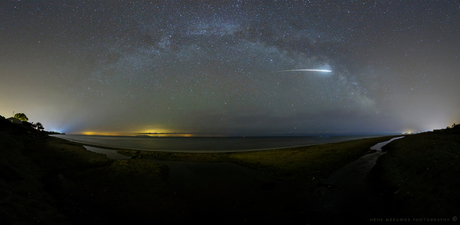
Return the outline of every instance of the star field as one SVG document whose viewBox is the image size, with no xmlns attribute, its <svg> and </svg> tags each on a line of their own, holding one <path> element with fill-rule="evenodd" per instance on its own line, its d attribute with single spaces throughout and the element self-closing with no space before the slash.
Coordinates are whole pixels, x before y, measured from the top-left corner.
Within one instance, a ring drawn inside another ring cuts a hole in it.
<svg viewBox="0 0 460 225">
<path fill-rule="evenodd" d="M 71 133 L 125 134 L 144 132 L 238 135 L 302 135 L 324 133 L 373 133 L 422 131 L 445 127 L 460 120 L 459 61 L 460 45 L 460 3 L 456 1 L 189 1 L 46 1 L 9 1 L 0 8 L 0 77 L 0 114 L 8 118 L 14 112 L 24 112 L 31 121 L 40 122 L 49 130 Z M 307 70 L 329 70 L 332 72 L 306 71 Z"/>
</svg>

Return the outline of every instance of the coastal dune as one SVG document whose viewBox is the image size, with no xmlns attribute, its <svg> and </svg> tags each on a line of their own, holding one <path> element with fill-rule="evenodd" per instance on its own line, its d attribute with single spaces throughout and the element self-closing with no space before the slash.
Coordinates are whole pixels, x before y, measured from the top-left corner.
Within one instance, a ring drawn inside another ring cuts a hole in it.
<svg viewBox="0 0 460 225">
<path fill-rule="evenodd" d="M 401 140 L 392 142 L 382 148 L 389 153 L 378 159 L 377 165 L 372 170 L 370 176 L 374 178 L 380 184 L 379 188 L 382 194 L 393 201 L 393 211 L 398 212 L 399 218 L 411 218 L 413 222 L 417 217 L 421 221 L 456 222 L 460 208 L 458 201 L 460 198 L 460 179 L 457 178 L 460 173 L 460 126 L 456 125 L 455 129 L 448 129 L 440 131 L 407 136 Z"/>
<path fill-rule="evenodd" d="M 102 154 L 87 151 L 82 145 L 53 137 L 30 138 L 20 131 L 12 132 L 4 129 L 0 134 L 1 159 L 0 183 L 2 190 L 0 209 L 3 225 L 20 221 L 25 224 L 40 221 L 50 224 L 133 222 L 187 222 L 194 221 L 209 222 L 218 221 L 241 223 L 281 222 L 326 223 L 338 218 L 355 221 L 369 221 L 375 217 L 420 216 L 426 215 L 452 218 L 454 212 L 458 212 L 458 206 L 452 199 L 458 196 L 458 181 L 454 178 L 458 172 L 458 133 L 444 133 L 413 135 L 392 142 L 383 149 L 389 152 L 379 159 L 377 165 L 362 182 L 368 187 L 375 188 L 376 193 L 384 207 L 380 207 L 378 212 L 369 211 L 365 214 L 356 213 L 351 216 L 343 217 L 346 213 L 353 212 L 355 204 L 349 204 L 347 210 L 335 200 L 334 193 L 348 194 L 341 187 L 328 184 L 326 179 L 336 171 L 370 152 L 369 148 L 377 143 L 388 140 L 393 137 L 380 137 L 329 144 L 254 152 L 234 153 L 173 153 L 169 152 L 117 151 L 132 159 L 113 160 Z M 421 151 L 410 150 L 422 139 L 438 143 Z M 410 177 L 421 178 L 418 186 Z M 336 208 L 324 207 L 335 202 Z"/>
</svg>

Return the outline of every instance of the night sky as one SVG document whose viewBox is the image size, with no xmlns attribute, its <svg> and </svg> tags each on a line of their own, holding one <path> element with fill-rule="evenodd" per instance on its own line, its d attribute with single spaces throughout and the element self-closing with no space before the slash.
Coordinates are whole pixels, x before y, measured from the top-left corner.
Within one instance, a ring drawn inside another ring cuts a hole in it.
<svg viewBox="0 0 460 225">
<path fill-rule="evenodd" d="M 227 135 L 306 135 L 327 133 L 342 134 L 398 132 L 413 132 L 444 128 L 460 121 L 460 2 L 438 0 L 362 1 L 131 1 L 2 0 L 0 6 L 0 115 L 8 118 L 19 112 L 25 113 L 31 122 L 41 122 L 45 129 L 68 133 L 101 134 L 115 135 L 152 132 Z"/>
</svg>

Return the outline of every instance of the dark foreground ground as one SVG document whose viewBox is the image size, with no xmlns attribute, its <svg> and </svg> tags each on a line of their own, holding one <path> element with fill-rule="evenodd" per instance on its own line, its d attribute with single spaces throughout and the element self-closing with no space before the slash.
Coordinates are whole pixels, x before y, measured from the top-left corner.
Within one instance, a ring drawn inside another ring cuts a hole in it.
<svg viewBox="0 0 460 225">
<path fill-rule="evenodd" d="M 379 185 L 379 191 L 387 198 L 392 200 L 393 211 L 397 212 L 399 217 L 404 218 L 410 218 L 414 221 L 423 221 L 445 223 L 454 223 L 458 224 L 457 218 L 460 213 L 460 180 L 458 176 L 460 173 L 460 130 L 460 126 L 456 126 L 457 129 L 451 129 L 440 131 L 407 136 L 403 139 L 392 142 L 382 148 L 389 153 L 380 158 L 368 177 Z"/>
<path fill-rule="evenodd" d="M 459 154 L 460 140 L 458 130 L 414 135 L 392 142 L 385 148 L 389 153 L 380 158 L 377 165 L 366 179 L 351 182 L 344 188 L 327 182 L 334 172 L 367 153 L 370 146 L 391 138 L 385 137 L 298 148 L 248 153 L 200 154 L 154 153 L 124 151 L 123 154 L 131 155 L 134 159 L 114 161 L 103 155 L 87 151 L 80 145 L 56 138 L 42 136 L 6 125 L 0 129 L 0 224 L 108 224 L 125 222 L 130 224 L 151 223 L 188 222 L 246 224 L 273 223 L 317 224 L 333 222 L 370 222 L 401 218 L 424 218 L 453 219 L 459 211 Z"/>
</svg>

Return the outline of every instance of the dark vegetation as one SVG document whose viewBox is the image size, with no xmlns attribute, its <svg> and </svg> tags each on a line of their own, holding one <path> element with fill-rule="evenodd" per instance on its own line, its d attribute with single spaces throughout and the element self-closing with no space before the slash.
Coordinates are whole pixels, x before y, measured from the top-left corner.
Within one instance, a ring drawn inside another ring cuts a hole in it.
<svg viewBox="0 0 460 225">
<path fill-rule="evenodd" d="M 442 218 L 449 219 L 452 223 L 452 218 L 460 213 L 460 205 L 457 200 L 460 199 L 460 179 L 457 178 L 460 173 L 460 125 L 455 125 L 447 129 L 413 135 L 409 135 L 402 139 L 394 141 L 383 147 L 387 154 L 379 158 L 376 166 L 374 167 L 370 177 L 375 178 L 382 192 L 390 199 L 394 201 L 393 206 L 397 212 L 399 212 L 401 217 Z"/>
<path fill-rule="evenodd" d="M 28 117 L 23 113 L 16 113 L 13 118 L 18 119 L 22 121 L 28 122 L 26 121 L 28 121 Z"/>
<path fill-rule="evenodd" d="M 169 209 L 167 204 L 175 200 L 169 198 L 164 184 L 168 170 L 165 166 L 150 162 L 138 160 L 126 160 L 114 161 L 101 154 L 89 152 L 80 145 L 53 137 L 48 137 L 46 133 L 21 124 L 14 124 L 0 117 L 0 224 L 105 224 L 119 222 L 141 222 L 147 215 L 161 219 L 163 210 Z M 133 204 L 143 205 L 138 208 Z"/>
<path fill-rule="evenodd" d="M 17 113 L 12 117 L 7 119 L 11 122 L 16 124 L 21 125 L 31 132 L 35 132 L 34 133 L 43 135 L 44 134 L 65 134 L 63 133 L 62 133 L 54 131 L 45 131 L 45 129 L 42 123 L 38 122 L 34 123 L 29 121 L 28 117 L 23 113 Z M 36 131 L 40 131 L 43 133 L 38 133 L 34 131 L 31 131 L 30 127 L 36 130 Z M 1 119 L 5 122 L 6 122 L 4 117 L 2 116 L 0 116 L 0 120 Z"/>
<path fill-rule="evenodd" d="M 119 151 L 133 157 L 129 160 L 111 160 L 104 155 L 86 151 L 81 145 L 52 137 L 48 137 L 46 133 L 23 124 L 14 124 L 0 116 L 0 224 L 108 224 L 121 223 L 138 224 L 144 222 L 156 223 L 201 221 L 206 223 L 243 223 L 276 222 L 281 223 L 298 222 L 307 223 L 316 222 L 308 212 L 310 195 L 317 195 L 315 187 L 319 185 L 321 180 L 339 168 L 365 154 L 371 145 L 391 138 L 385 137 L 305 147 L 258 152 L 207 154 L 196 154 L 130 151 Z M 460 183 L 457 177 L 459 173 L 460 125 L 442 131 L 413 135 L 392 142 L 383 148 L 389 152 L 380 158 L 368 178 L 390 203 L 389 217 L 422 217 L 451 218 L 459 212 Z M 175 186 L 170 183 L 170 167 L 157 163 L 162 160 L 189 163 L 231 162 L 256 170 L 273 178 L 273 181 L 248 189 L 238 189 L 238 177 L 224 177 L 220 180 L 235 180 L 225 184 L 221 190 L 208 185 L 200 189 L 184 186 Z M 246 202 L 227 203 L 236 198 L 250 199 Z M 326 212 L 328 216 L 335 217 L 334 212 Z"/>
</svg>

